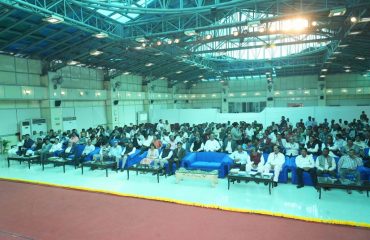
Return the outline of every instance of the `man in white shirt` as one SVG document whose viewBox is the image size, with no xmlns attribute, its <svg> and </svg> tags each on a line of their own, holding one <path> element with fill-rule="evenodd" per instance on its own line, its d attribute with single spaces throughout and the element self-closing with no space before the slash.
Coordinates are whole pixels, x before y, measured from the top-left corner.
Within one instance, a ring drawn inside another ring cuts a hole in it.
<svg viewBox="0 0 370 240">
<path fill-rule="evenodd" d="M 273 148 L 273 152 L 269 154 L 267 161 L 264 167 L 263 168 L 264 173 L 269 173 L 270 169 L 274 171 L 274 175 L 273 179 L 274 183 L 274 187 L 278 186 L 277 185 L 278 180 L 280 172 L 281 172 L 283 164 L 285 163 L 285 156 L 279 151 L 279 147 L 275 145 Z"/>
<path fill-rule="evenodd" d="M 91 139 L 87 139 L 87 145 L 85 146 L 83 151 L 79 159 L 78 160 L 79 162 L 77 163 L 81 164 L 81 163 L 85 158 L 86 156 L 95 150 L 95 146 L 93 145 L 92 144 Z"/>
<path fill-rule="evenodd" d="M 162 121 L 162 119 L 160 119 L 158 125 L 157 123 L 156 130 L 159 132 L 161 132 L 166 129 L 164 129 L 165 126 Z"/>
<path fill-rule="evenodd" d="M 243 151 L 242 146 L 238 144 L 237 148 L 238 149 L 229 155 L 231 159 L 235 160 L 234 161 L 233 165 L 230 167 L 234 168 L 238 168 L 242 171 L 246 171 L 246 166 L 249 165 L 247 166 L 251 165 L 250 157 L 247 152 Z"/>
<path fill-rule="evenodd" d="M 215 139 L 213 134 L 211 134 L 210 137 L 210 139 L 206 141 L 205 145 L 204 146 L 204 151 L 209 152 L 215 152 L 219 151 L 221 147 L 219 142 Z"/>
<path fill-rule="evenodd" d="M 114 140 L 113 145 L 110 149 L 108 155 L 114 162 L 115 160 L 117 165 L 117 169 L 119 165 L 119 161 L 121 156 L 122 150 L 122 148 L 119 144 L 118 146 L 118 141 L 115 141 Z"/>
<path fill-rule="evenodd" d="M 299 149 L 299 144 L 295 142 L 294 142 L 292 137 L 290 137 L 286 143 L 284 145 L 285 151 L 285 155 L 289 157 L 293 157 L 298 155 Z"/>
<path fill-rule="evenodd" d="M 122 157 L 121 156 L 122 162 L 121 171 L 123 171 L 126 164 L 126 162 L 129 156 L 130 156 L 136 152 L 136 148 L 134 147 L 132 142 L 129 142 L 122 151 L 121 155 Z"/>
<path fill-rule="evenodd" d="M 301 155 L 297 156 L 296 159 L 296 163 L 297 169 L 296 167 L 297 181 L 298 183 L 297 188 L 301 188 L 304 187 L 303 178 L 303 172 L 307 172 L 310 174 L 313 184 L 313 185 L 316 189 L 317 181 L 317 177 L 316 172 L 314 159 L 313 159 L 312 155 L 307 155 L 307 150 L 308 149 L 304 148 L 301 151 Z"/>
<path fill-rule="evenodd" d="M 52 154 L 57 151 L 61 151 L 62 149 L 62 143 L 60 143 L 58 138 L 55 138 L 54 140 L 54 144 L 52 144 L 51 149 L 50 147 L 49 153 Z"/>
</svg>

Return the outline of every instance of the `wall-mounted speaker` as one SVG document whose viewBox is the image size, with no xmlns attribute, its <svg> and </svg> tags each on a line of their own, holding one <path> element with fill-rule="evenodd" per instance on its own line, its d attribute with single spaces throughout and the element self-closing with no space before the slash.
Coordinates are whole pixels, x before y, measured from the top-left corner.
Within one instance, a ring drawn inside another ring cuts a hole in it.
<svg viewBox="0 0 370 240">
<path fill-rule="evenodd" d="M 54 102 L 55 106 L 56 107 L 60 107 L 61 105 L 61 100 L 55 100 L 55 104 Z"/>
<path fill-rule="evenodd" d="M 320 96 L 320 100 L 324 100 L 324 96 Z"/>
<path fill-rule="evenodd" d="M 177 100 L 174 100 L 175 105 L 177 102 Z"/>
<path fill-rule="evenodd" d="M 114 100 L 113 103 L 114 105 L 118 105 L 119 101 L 120 100 Z"/>
<path fill-rule="evenodd" d="M 186 100 L 186 103 L 189 103 L 189 100 Z"/>
<path fill-rule="evenodd" d="M 227 102 L 227 99 L 225 98 L 222 100 L 225 102 Z"/>
<path fill-rule="evenodd" d="M 150 104 L 153 104 L 154 102 L 154 100 L 150 100 Z"/>
<path fill-rule="evenodd" d="M 267 101 L 273 101 L 273 97 L 269 97 L 268 96 Z"/>
</svg>

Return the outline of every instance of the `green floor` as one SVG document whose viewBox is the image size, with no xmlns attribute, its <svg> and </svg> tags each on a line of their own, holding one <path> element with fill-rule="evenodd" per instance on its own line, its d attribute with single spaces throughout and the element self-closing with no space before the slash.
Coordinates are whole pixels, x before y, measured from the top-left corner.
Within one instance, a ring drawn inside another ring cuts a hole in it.
<svg viewBox="0 0 370 240">
<path fill-rule="evenodd" d="M 268 194 L 268 187 L 252 182 L 248 183 L 232 184 L 230 190 L 227 189 L 227 179 L 220 179 L 217 187 L 211 187 L 210 181 L 200 180 L 185 180 L 177 184 L 174 176 L 168 177 L 161 177 L 158 185 L 155 175 L 130 173 L 130 180 L 126 179 L 126 173 L 109 171 L 109 177 L 105 177 L 105 171 L 99 170 L 91 171 L 86 169 L 85 173 L 81 176 L 81 169 L 76 170 L 68 165 L 64 174 L 62 167 L 45 166 L 45 171 L 42 171 L 41 165 L 33 164 L 30 170 L 25 162 L 21 166 L 18 162 L 10 161 L 12 166 L 8 167 L 4 157 L 0 157 L 0 177 L 46 182 L 54 184 L 89 188 L 158 198 L 166 198 L 208 205 L 216 205 L 221 207 L 273 212 L 279 214 L 293 215 L 299 217 L 320 219 L 329 221 L 334 220 L 370 224 L 370 199 L 365 193 L 361 194 L 355 191 L 350 195 L 342 190 L 333 190 L 322 193 L 322 200 L 318 199 L 318 194 L 314 188 L 308 186 L 298 190 L 294 184 L 281 184 L 272 190 L 272 195 Z"/>
</svg>

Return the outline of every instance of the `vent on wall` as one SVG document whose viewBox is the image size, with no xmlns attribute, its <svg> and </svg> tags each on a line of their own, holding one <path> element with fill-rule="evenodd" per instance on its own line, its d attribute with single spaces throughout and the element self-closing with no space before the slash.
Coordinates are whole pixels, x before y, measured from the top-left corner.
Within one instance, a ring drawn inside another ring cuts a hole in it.
<svg viewBox="0 0 370 240">
<path fill-rule="evenodd" d="M 60 107 L 61 105 L 61 100 L 55 100 L 55 107 Z"/>
</svg>

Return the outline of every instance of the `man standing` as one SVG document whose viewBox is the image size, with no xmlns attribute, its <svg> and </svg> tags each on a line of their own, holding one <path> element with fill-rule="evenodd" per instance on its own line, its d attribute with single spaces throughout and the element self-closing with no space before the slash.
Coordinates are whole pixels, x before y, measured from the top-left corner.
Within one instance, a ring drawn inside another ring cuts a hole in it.
<svg viewBox="0 0 370 240">
<path fill-rule="evenodd" d="M 275 145 L 273 148 L 273 152 L 269 154 L 268 158 L 263 170 L 265 173 L 269 173 L 270 169 L 274 171 L 274 175 L 273 179 L 274 183 L 273 183 L 275 188 L 277 185 L 278 180 L 280 172 L 281 172 L 283 164 L 285 163 L 285 156 L 279 151 L 279 147 Z"/>
<path fill-rule="evenodd" d="M 297 181 L 298 183 L 297 188 L 301 188 L 304 187 L 303 178 L 303 172 L 307 172 L 310 174 L 313 184 L 313 185 L 316 189 L 317 181 L 317 177 L 315 167 L 315 163 L 313 159 L 312 155 L 307 155 L 307 150 L 308 149 L 304 148 L 301 151 L 301 155 L 297 156 L 296 159 L 296 164 L 297 168 L 296 169 L 297 177 Z"/>
<path fill-rule="evenodd" d="M 238 126 L 239 124 L 236 122 L 232 123 L 233 127 L 231 130 L 231 134 L 234 147 L 236 145 L 241 145 L 242 141 L 241 143 L 242 138 L 242 134 Z"/>
<path fill-rule="evenodd" d="M 177 144 L 177 148 L 174 150 L 173 151 L 173 157 L 168 160 L 169 166 L 169 172 L 170 172 L 169 176 L 173 174 L 173 163 L 177 164 L 176 165 L 176 169 L 179 169 L 182 159 L 185 157 L 186 153 L 185 149 L 182 148 L 182 142 L 178 142 Z"/>
</svg>

